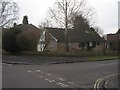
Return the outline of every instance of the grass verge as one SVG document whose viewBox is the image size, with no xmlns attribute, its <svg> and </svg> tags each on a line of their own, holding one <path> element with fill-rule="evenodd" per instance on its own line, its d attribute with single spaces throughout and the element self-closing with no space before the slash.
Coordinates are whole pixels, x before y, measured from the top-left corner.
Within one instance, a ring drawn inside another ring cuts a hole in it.
<svg viewBox="0 0 120 90">
<path fill-rule="evenodd" d="M 80 57 L 85 58 L 90 61 L 97 61 L 112 60 L 119 60 L 118 57 L 119 56 L 115 54 L 109 55 L 101 55 L 99 54 L 97 55 L 93 53 L 89 52 L 74 53 L 59 53 L 55 52 L 57 53 L 53 52 L 55 53 L 49 52 L 42 52 L 30 51 L 26 51 L 19 53 L 12 54 L 4 51 L 5 50 L 2 51 L 3 55 L 5 54 L 6 55 L 10 55 L 25 56 L 31 56 L 29 57 L 33 56 L 48 57 Z"/>
<path fill-rule="evenodd" d="M 101 56 L 91 56 L 86 58 L 92 61 L 97 61 L 110 60 L 119 60 L 117 55 L 109 56 L 110 55 L 106 56 L 105 55 Z"/>
</svg>

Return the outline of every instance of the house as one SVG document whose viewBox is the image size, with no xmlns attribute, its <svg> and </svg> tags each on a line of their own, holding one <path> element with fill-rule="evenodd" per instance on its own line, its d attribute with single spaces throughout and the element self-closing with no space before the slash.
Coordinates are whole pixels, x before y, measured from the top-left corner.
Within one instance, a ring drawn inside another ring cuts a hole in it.
<svg viewBox="0 0 120 90">
<path fill-rule="evenodd" d="M 30 24 L 29 25 L 28 20 L 27 16 L 24 16 L 23 19 L 22 23 L 23 22 L 22 24 L 18 24 L 18 26 L 15 22 L 14 25 L 14 27 L 23 31 L 42 31 L 40 29 L 35 26 L 36 25 Z"/>
<path fill-rule="evenodd" d="M 107 40 L 106 44 L 107 42 L 106 46 L 107 44 L 107 49 L 110 49 L 115 51 L 120 50 L 119 43 L 120 45 L 120 29 L 114 34 L 107 34 Z"/>
<path fill-rule="evenodd" d="M 68 38 L 69 44 L 69 49 L 70 51 L 79 50 L 89 50 L 96 47 L 96 46 L 101 45 L 104 41 L 104 39 L 99 36 L 94 30 L 92 27 L 91 29 L 87 30 L 78 30 L 68 29 L 68 34 L 69 40 Z M 65 29 L 61 28 L 51 28 L 45 27 L 43 31 L 40 38 L 38 47 L 38 51 L 65 51 L 65 45 L 66 41 L 65 38 L 66 40 L 65 35 Z"/>
<path fill-rule="evenodd" d="M 18 25 L 16 23 L 14 23 L 14 28 L 22 30 L 22 32 L 24 32 L 24 35 L 27 35 L 28 37 L 31 37 L 29 39 L 31 39 L 31 41 L 34 41 L 35 44 L 36 44 L 35 47 L 36 47 L 36 51 L 39 51 L 37 50 L 37 44 L 38 44 L 40 38 L 40 34 L 41 34 L 42 30 L 41 30 L 32 24 L 30 24 L 28 23 L 28 19 L 27 16 L 24 16 L 24 18 L 23 18 L 23 23 L 22 24 L 18 24 Z M 32 39 L 31 38 L 32 38 Z M 22 43 L 23 43 L 23 42 Z"/>
</svg>

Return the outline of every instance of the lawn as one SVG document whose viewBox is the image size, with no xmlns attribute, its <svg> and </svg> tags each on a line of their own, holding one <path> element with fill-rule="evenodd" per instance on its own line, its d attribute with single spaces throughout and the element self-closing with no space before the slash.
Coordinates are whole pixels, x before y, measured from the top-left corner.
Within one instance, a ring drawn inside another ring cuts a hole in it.
<svg viewBox="0 0 120 90">
<path fill-rule="evenodd" d="M 93 61 L 97 61 L 108 60 L 119 60 L 117 55 L 112 55 L 114 56 L 91 56 L 86 58 Z"/>
</svg>

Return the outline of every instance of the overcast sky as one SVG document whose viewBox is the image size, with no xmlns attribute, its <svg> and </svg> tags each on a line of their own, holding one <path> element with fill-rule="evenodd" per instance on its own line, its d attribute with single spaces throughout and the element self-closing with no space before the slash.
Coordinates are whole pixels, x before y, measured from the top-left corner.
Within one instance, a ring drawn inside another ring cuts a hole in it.
<svg viewBox="0 0 120 90">
<path fill-rule="evenodd" d="M 90 7 L 94 8 L 94 9 L 96 12 L 95 16 L 96 14 L 95 22 L 95 26 L 98 26 L 103 29 L 105 34 L 110 33 L 116 33 L 116 32 L 118 29 L 118 1 L 120 0 L 87 0 L 88 3 L 87 3 Z M 31 24 L 38 26 L 42 20 L 43 21 L 46 17 L 47 15 L 47 11 L 50 10 L 48 9 L 54 5 L 54 2 L 57 0 L 15 0 L 13 1 L 17 2 L 20 9 L 20 17 L 18 23 L 22 23 L 22 19 L 24 15 L 27 15 L 29 20 L 29 23 L 33 23 Z"/>
</svg>

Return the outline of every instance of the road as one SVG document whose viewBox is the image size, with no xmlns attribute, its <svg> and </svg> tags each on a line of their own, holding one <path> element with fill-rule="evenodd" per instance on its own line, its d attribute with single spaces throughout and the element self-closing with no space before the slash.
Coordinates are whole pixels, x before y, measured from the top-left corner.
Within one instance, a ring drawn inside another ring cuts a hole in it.
<svg viewBox="0 0 120 90">
<path fill-rule="evenodd" d="M 118 73 L 118 64 L 117 60 L 111 60 L 109 61 L 89 62 L 73 63 L 65 64 L 46 64 L 36 65 L 38 64 L 31 65 L 27 65 L 11 64 L 7 64 L 3 63 L 2 67 L 3 71 L 2 75 L 3 79 L 2 86 L 3 84 L 3 88 L 83 88 L 87 89 L 89 88 L 93 88 L 96 81 L 101 78 L 104 77 Z"/>
</svg>

